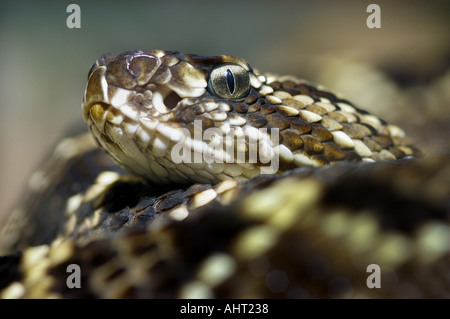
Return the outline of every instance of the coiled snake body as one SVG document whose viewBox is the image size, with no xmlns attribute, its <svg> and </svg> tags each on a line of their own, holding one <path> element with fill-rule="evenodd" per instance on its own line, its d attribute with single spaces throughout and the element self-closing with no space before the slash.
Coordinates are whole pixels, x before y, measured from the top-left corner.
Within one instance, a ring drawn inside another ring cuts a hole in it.
<svg viewBox="0 0 450 319">
<path fill-rule="evenodd" d="M 82 132 L 60 142 L 50 159 L 30 180 L 30 192 L 23 205 L 15 210 L 1 230 L 0 284 L 2 297 L 203 298 L 259 298 L 450 297 L 450 263 L 448 202 L 450 167 L 446 157 L 415 159 L 419 154 L 400 129 L 358 108 L 348 101 L 295 77 L 258 74 L 243 59 L 227 56 L 206 57 L 156 50 L 102 56 L 91 68 L 82 108 L 84 117 L 92 134 Z M 69 288 L 66 283 L 68 265 L 77 264 L 81 270 L 81 288 Z M 381 288 L 370 288 L 367 282 L 369 265 L 379 265 Z"/>
</svg>

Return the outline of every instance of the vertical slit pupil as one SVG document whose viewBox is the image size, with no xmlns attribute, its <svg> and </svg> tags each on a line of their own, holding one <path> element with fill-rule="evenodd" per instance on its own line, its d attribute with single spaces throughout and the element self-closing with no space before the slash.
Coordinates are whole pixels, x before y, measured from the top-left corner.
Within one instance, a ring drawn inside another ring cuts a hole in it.
<svg viewBox="0 0 450 319">
<path fill-rule="evenodd" d="M 233 73 L 228 69 L 227 68 L 226 74 L 227 84 L 231 94 L 233 95 L 235 90 L 235 81 Z"/>
</svg>

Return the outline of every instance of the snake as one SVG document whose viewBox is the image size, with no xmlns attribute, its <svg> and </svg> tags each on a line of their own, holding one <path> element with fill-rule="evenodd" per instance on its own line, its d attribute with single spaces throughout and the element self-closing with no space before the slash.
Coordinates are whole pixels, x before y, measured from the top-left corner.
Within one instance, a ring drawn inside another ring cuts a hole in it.
<svg viewBox="0 0 450 319">
<path fill-rule="evenodd" d="M 450 240 L 449 221 L 450 167 L 448 155 L 424 156 L 402 129 L 360 108 L 345 98 L 297 77 L 258 72 L 241 58 L 226 55 L 204 56 L 159 50 L 145 51 L 135 50 L 117 54 L 105 54 L 91 66 L 82 104 L 82 114 L 85 124 L 76 128 L 55 147 L 52 154 L 30 178 L 28 192 L 0 229 L 0 297 L 5 298 L 444 298 L 450 297 Z M 79 285 L 68 285 L 73 265 L 79 268 Z"/>
</svg>

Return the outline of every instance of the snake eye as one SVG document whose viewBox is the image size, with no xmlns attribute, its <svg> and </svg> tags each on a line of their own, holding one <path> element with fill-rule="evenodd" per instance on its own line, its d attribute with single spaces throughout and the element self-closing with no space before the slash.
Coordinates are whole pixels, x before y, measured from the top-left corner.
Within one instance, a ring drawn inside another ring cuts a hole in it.
<svg viewBox="0 0 450 319">
<path fill-rule="evenodd" d="M 246 97 L 250 90 L 250 77 L 248 71 L 239 65 L 235 64 L 222 64 L 212 69 L 209 75 L 208 86 L 211 93 L 221 98 L 228 99 L 234 99 Z"/>
</svg>

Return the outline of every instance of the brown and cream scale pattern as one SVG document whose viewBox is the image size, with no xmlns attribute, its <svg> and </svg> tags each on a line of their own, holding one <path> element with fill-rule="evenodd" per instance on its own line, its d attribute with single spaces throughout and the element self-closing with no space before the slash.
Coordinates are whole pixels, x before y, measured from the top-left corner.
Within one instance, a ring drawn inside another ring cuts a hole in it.
<svg viewBox="0 0 450 319">
<path fill-rule="evenodd" d="M 30 182 L 31 191 L 26 204 L 11 215 L 12 222 L 0 231 L 2 254 L 23 251 L 0 259 L 1 284 L 1 297 L 279 297 L 448 297 L 449 224 L 446 206 L 449 194 L 447 157 L 424 161 L 385 161 L 375 166 L 372 161 L 401 159 L 417 153 L 402 131 L 327 91 L 292 77 L 258 74 L 243 60 L 228 56 L 202 57 L 156 50 L 148 52 L 135 51 L 116 56 L 104 56 L 92 67 L 83 105 L 83 114 L 94 137 L 86 133 L 61 141 L 44 168 L 35 173 Z M 168 137 L 186 128 L 191 132 L 194 119 L 202 120 L 203 128 L 216 127 L 225 132 L 232 127 L 251 128 L 279 128 L 283 166 L 276 175 L 253 176 L 250 172 L 257 166 L 209 166 L 204 163 L 185 167 L 171 163 L 167 155 L 172 146 Z M 249 72 L 251 88 L 243 99 L 220 99 L 209 92 L 207 76 L 215 64 L 235 63 Z M 383 269 L 383 290 L 369 290 L 365 284 L 366 265 L 378 262 Z M 66 265 L 78 263 L 85 272 L 81 290 L 70 290 L 65 285 Z M 116 162 L 149 180 L 167 182 L 190 181 L 190 185 L 146 182 L 116 166 L 95 146 L 95 140 Z"/>
<path fill-rule="evenodd" d="M 401 129 L 359 109 L 347 101 L 295 77 L 281 77 L 269 74 L 263 75 L 256 73 L 243 59 L 227 56 L 204 57 L 156 50 L 148 52 L 134 51 L 115 56 L 105 56 L 96 62 L 91 70 L 83 105 L 84 117 L 97 141 L 107 153 L 125 168 L 147 179 L 161 183 L 174 182 L 188 182 L 215 183 L 222 180 L 245 180 L 259 175 L 261 163 L 239 162 L 231 154 L 231 164 L 226 153 L 213 163 L 173 163 L 171 152 L 176 141 L 181 141 L 191 149 L 193 154 L 208 151 L 208 140 L 194 139 L 194 121 L 201 121 L 201 133 L 210 128 L 216 128 L 224 135 L 233 130 L 262 141 L 279 154 L 280 164 L 279 173 L 300 166 L 317 167 L 344 160 L 357 162 L 362 161 L 394 160 L 413 155 L 417 152 L 411 145 Z M 225 99 L 214 95 L 208 87 L 208 75 L 214 67 L 223 64 L 237 64 L 248 72 L 251 89 L 247 96 L 234 99 Z M 270 140 L 270 128 L 279 130 L 279 143 L 275 146 Z M 242 145 L 235 146 L 246 152 L 245 159 L 249 158 L 249 141 L 245 140 Z M 268 129 L 267 133 L 255 132 L 264 128 Z M 191 133 L 188 138 L 183 128 Z"/>
<path fill-rule="evenodd" d="M 449 231 L 445 207 L 450 189 L 446 180 L 449 176 L 448 158 L 442 157 L 428 162 L 385 163 L 375 166 L 368 163 L 339 163 L 332 167 L 296 169 L 288 174 L 260 176 L 245 183 L 225 181 L 213 186 L 196 184 L 186 189 L 172 190 L 160 196 L 151 196 L 152 192 L 143 184 L 110 171 L 101 172 L 86 192 L 73 196 L 64 213 L 74 222 L 67 222 L 59 235 L 46 244 L 24 249 L 22 255 L 12 255 L 0 261 L 11 263 L 20 274 L 0 293 L 3 298 L 78 298 L 82 297 L 117 298 L 390 298 L 448 297 Z M 65 285 L 67 264 L 79 264 L 84 274 L 81 289 L 70 289 Z M 366 285 L 366 267 L 373 263 L 380 265 L 382 272 L 382 289 L 369 289 Z M 123 205 L 127 204 L 122 208 L 112 208 L 110 204 Z M 125 199 L 118 195 L 129 189 Z M 139 200 L 132 205 L 133 192 Z M 384 200 L 373 201 L 374 196 Z M 91 205 L 86 213 L 85 205 Z"/>
</svg>

